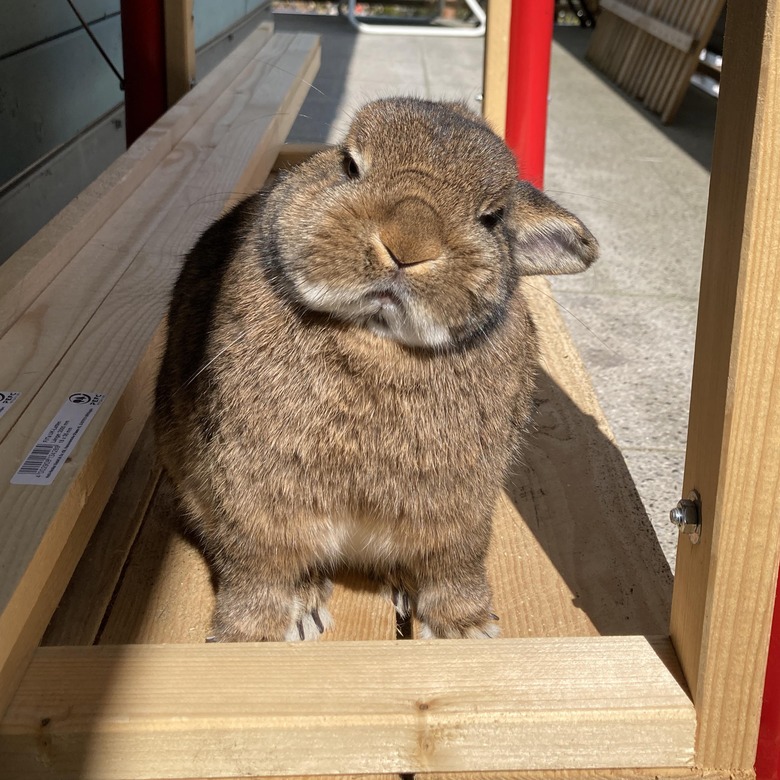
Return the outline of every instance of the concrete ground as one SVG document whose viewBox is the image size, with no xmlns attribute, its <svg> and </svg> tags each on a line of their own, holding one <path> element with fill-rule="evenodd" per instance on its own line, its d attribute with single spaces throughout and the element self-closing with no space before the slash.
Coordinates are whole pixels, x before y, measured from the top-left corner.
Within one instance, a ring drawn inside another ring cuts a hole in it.
<svg viewBox="0 0 780 780">
<path fill-rule="evenodd" d="M 586 275 L 553 278 L 553 290 L 668 559 L 673 567 L 677 534 L 667 517 L 681 492 L 698 292 L 716 101 L 690 88 L 675 123 L 670 128 L 618 91 L 583 60 L 590 32 L 576 28 L 556 28 L 552 58 L 545 191 L 583 219 L 601 242 L 602 258 Z M 279 31 L 311 31 L 322 35 L 322 67 L 292 131 L 291 141 L 338 141 L 353 111 L 369 98 L 397 94 L 464 99 L 479 111 L 484 39 L 359 35 L 341 18 L 276 14 L 276 26 Z"/>
</svg>

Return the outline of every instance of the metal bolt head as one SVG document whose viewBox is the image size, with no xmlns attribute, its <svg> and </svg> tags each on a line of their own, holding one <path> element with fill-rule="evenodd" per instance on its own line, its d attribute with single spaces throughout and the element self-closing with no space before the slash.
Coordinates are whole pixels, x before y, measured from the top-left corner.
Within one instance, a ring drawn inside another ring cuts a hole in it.
<svg viewBox="0 0 780 780">
<path fill-rule="evenodd" d="M 691 497 L 685 499 L 681 499 L 676 506 L 670 512 L 670 519 L 673 524 L 677 526 L 680 532 L 686 534 L 692 543 L 696 544 L 700 540 L 701 528 L 698 494 L 692 492 Z"/>
</svg>

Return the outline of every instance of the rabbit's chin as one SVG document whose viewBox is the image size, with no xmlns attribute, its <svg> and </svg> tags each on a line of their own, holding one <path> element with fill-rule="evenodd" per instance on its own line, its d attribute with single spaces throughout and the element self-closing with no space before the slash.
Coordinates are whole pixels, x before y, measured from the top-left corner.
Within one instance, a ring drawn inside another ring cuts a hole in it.
<svg viewBox="0 0 780 780">
<path fill-rule="evenodd" d="M 437 323 L 423 305 L 409 296 L 390 289 L 371 290 L 367 292 L 354 292 L 335 289 L 327 285 L 300 281 L 296 285 L 297 292 L 305 305 L 311 309 L 329 314 L 342 321 L 352 322 L 364 327 L 370 332 L 380 337 L 390 339 L 410 347 L 418 348 L 441 349 L 452 344 L 451 331 L 445 326 Z"/>
</svg>

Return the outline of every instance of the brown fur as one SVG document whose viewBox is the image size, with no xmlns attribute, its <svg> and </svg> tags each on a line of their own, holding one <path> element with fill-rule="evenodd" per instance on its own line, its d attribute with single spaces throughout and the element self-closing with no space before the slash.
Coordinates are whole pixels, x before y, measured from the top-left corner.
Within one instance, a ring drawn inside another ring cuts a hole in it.
<svg viewBox="0 0 780 780">
<path fill-rule="evenodd" d="M 326 618 L 330 573 L 343 562 L 382 577 L 411 593 L 419 617 L 433 637 L 495 635 L 484 562 L 491 531 L 491 515 L 515 442 L 515 433 L 529 415 L 538 347 L 518 279 L 521 274 L 581 271 L 596 257 L 596 242 L 580 222 L 528 185 L 517 182 L 513 156 L 483 121 L 459 105 L 397 99 L 371 103 L 358 113 L 342 147 L 317 155 L 280 180 L 271 191 L 250 197 L 206 231 L 190 254 L 175 289 L 169 317 L 169 340 L 157 385 L 156 424 L 161 459 L 188 509 L 190 526 L 202 540 L 219 584 L 214 632 L 220 641 L 316 637 Z"/>
</svg>

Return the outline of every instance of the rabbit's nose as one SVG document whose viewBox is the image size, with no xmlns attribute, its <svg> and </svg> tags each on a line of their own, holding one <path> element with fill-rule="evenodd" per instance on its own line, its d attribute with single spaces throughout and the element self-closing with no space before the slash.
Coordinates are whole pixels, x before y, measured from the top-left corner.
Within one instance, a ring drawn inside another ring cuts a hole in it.
<svg viewBox="0 0 780 780">
<path fill-rule="evenodd" d="M 380 228 L 378 238 L 390 259 L 399 267 L 409 267 L 436 260 L 442 255 L 443 246 L 439 236 L 438 221 L 434 211 L 426 204 L 415 199 L 397 203 L 391 215 Z"/>
<path fill-rule="evenodd" d="M 391 260 L 399 267 L 408 267 L 425 263 L 435 259 L 437 257 L 426 252 L 416 253 L 407 251 L 408 247 L 404 246 L 402 250 L 398 248 L 394 249 L 389 246 L 383 238 L 380 238 L 383 248 Z"/>
</svg>

